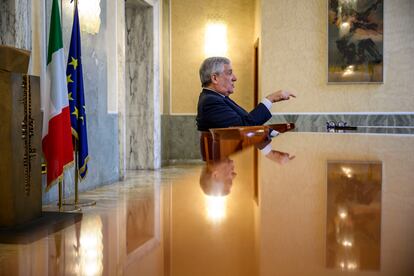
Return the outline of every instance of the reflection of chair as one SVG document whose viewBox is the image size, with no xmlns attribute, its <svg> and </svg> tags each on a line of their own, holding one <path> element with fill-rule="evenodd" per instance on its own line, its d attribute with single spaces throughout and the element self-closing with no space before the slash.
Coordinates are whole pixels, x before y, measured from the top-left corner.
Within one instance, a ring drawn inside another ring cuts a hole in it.
<svg viewBox="0 0 414 276">
<path fill-rule="evenodd" d="M 212 148 L 213 139 L 212 135 L 210 132 L 202 131 L 200 135 L 200 150 L 202 158 L 203 161 L 207 161 L 212 160 L 213 152 L 212 153 L 213 147 Z"/>
<path fill-rule="evenodd" d="M 202 132 L 200 138 L 200 148 L 202 157 L 204 161 L 219 160 L 224 158 L 234 153 L 242 150 L 248 147 L 262 143 L 269 138 L 270 129 L 273 129 L 279 132 L 284 132 L 294 128 L 294 124 L 279 124 L 259 126 L 236 127 L 224 128 L 218 128 L 210 129 L 210 132 Z"/>
</svg>

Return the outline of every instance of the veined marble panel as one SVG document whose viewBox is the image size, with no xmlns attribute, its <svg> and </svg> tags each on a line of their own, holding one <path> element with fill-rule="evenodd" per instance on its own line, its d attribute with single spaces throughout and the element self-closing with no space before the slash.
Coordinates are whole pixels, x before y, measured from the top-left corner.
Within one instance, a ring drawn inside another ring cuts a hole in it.
<svg viewBox="0 0 414 276">
<path fill-rule="evenodd" d="M 154 161 L 153 142 L 153 138 L 148 132 L 146 135 L 142 132 L 145 127 L 142 123 L 143 123 L 139 116 L 128 116 L 127 121 L 126 136 L 127 138 L 126 145 L 127 143 L 126 154 L 127 159 L 126 162 L 128 166 L 127 169 L 149 169 L 153 168 Z M 142 126 L 143 127 L 137 127 L 135 126 Z"/>
<path fill-rule="evenodd" d="M 163 123 L 163 127 L 162 132 L 168 132 L 168 135 L 162 135 L 163 139 L 168 139 L 168 142 L 163 141 L 163 146 L 168 148 L 164 150 L 168 151 L 168 161 L 175 160 L 184 160 L 201 159 L 200 149 L 199 142 L 199 133 L 196 128 L 195 117 L 194 115 L 187 116 L 187 115 L 172 116 L 164 115 L 162 120 L 169 123 Z"/>
<path fill-rule="evenodd" d="M 151 13 L 152 9 L 145 7 L 126 5 L 126 72 L 127 80 L 126 78 L 127 96 L 127 108 L 128 115 L 145 116 L 147 112 L 142 112 L 143 108 L 153 105 L 153 97 L 151 97 L 153 86 L 153 50 L 152 21 Z"/>
<path fill-rule="evenodd" d="M 155 107 L 154 96 L 154 86 L 153 49 L 154 45 L 153 32 L 153 8 L 136 4 L 129 4 L 125 6 L 126 32 L 126 53 L 125 51 L 126 74 L 126 169 L 137 169 L 154 168 L 154 140 L 156 136 L 154 126 L 154 111 Z"/>
<path fill-rule="evenodd" d="M 31 4 L 32 0 L 2 0 L 0 3 L 0 44 L 12 46 L 18 48 L 30 50 L 32 49 L 31 28 Z"/>
<path fill-rule="evenodd" d="M 169 160 L 169 120 L 170 116 L 168 115 L 162 115 L 161 118 L 161 161 L 162 165 L 164 165 L 168 164 Z"/>
</svg>

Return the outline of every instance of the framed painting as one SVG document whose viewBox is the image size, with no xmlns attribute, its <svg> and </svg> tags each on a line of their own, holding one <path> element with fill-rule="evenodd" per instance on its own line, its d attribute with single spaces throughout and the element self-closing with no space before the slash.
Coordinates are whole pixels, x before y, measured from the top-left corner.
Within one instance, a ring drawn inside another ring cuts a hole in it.
<svg viewBox="0 0 414 276">
<path fill-rule="evenodd" d="M 328 83 L 383 83 L 383 0 L 328 0 Z"/>
</svg>

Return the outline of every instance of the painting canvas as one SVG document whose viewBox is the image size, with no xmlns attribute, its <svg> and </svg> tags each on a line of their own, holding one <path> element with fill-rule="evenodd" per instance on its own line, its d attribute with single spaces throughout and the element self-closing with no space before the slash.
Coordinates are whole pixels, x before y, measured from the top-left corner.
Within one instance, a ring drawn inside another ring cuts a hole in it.
<svg viewBox="0 0 414 276">
<path fill-rule="evenodd" d="M 328 161 L 327 168 L 327 213 L 326 236 L 326 263 L 327 267 L 344 271 L 371 270 L 380 270 L 381 236 L 381 201 L 382 179 L 382 163 L 379 161 Z"/>
<path fill-rule="evenodd" d="M 383 83 L 383 0 L 328 0 L 328 82 L 340 82 L 347 83 L 351 82 L 374 83 Z"/>
</svg>

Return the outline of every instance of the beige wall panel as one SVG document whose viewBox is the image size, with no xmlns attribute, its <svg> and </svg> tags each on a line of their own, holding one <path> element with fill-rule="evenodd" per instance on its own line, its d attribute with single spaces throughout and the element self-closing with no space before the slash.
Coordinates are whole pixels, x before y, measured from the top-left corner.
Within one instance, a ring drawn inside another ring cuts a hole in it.
<svg viewBox="0 0 414 276">
<path fill-rule="evenodd" d="M 390 1 L 385 1 L 384 10 L 384 84 L 327 84 L 327 0 L 319 1 L 298 0 L 294 1 L 270 0 L 261 0 L 262 17 L 261 21 L 262 33 L 262 65 L 261 70 L 262 90 L 264 94 L 276 88 L 290 89 L 297 92 L 298 98 L 292 101 L 285 102 L 274 105 L 272 111 L 293 113 L 300 112 L 414 112 L 414 99 L 413 95 L 414 87 L 414 68 L 413 64 L 414 56 L 414 1 L 410 0 Z"/>
<path fill-rule="evenodd" d="M 172 47 L 171 51 L 172 59 L 172 74 L 171 101 L 172 113 L 196 113 L 198 97 L 201 90 L 198 69 L 205 56 L 204 51 L 204 36 L 205 26 L 209 18 L 214 17 L 220 18 L 227 24 L 228 56 L 232 61 L 234 70 L 237 77 L 236 88 L 233 98 L 241 105 L 248 109 L 252 108 L 253 96 L 253 63 L 254 1 L 248 0 L 222 1 L 182 0 L 171 1 L 171 25 Z"/>
</svg>

